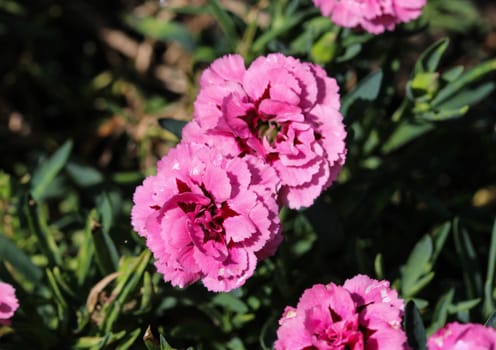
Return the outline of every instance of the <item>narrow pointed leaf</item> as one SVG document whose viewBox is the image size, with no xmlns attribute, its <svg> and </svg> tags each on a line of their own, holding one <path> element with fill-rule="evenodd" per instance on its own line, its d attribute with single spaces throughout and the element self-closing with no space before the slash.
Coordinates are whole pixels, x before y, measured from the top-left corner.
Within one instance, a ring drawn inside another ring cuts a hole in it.
<svg viewBox="0 0 496 350">
<path fill-rule="evenodd" d="M 361 100 L 372 101 L 376 99 L 379 93 L 381 86 L 383 75 L 381 68 L 371 73 L 366 77 L 359 82 L 356 87 L 345 96 L 343 97 L 342 102 L 341 109 L 341 113 L 346 117 L 347 113 L 350 108 L 356 101 Z"/>
<path fill-rule="evenodd" d="M 216 19 L 224 32 L 227 38 L 231 52 L 235 51 L 236 41 L 237 43 L 237 37 L 234 23 L 231 16 L 227 12 L 220 4 L 218 0 L 207 0 L 208 6 L 212 14 Z"/>
<path fill-rule="evenodd" d="M 454 294 L 454 289 L 452 288 L 446 293 L 441 297 L 436 305 L 432 319 L 432 323 L 427 330 L 427 335 L 431 335 L 446 324 L 447 319 L 450 308 L 453 300 Z"/>
<path fill-rule="evenodd" d="M 1 259 L 10 263 L 15 269 L 15 270 L 23 275 L 25 279 L 36 284 L 40 281 L 43 275 L 42 270 L 32 263 L 29 257 L 12 242 L 1 234 L 0 235 L 0 255 Z"/>
<path fill-rule="evenodd" d="M 460 260 L 461 266 L 463 271 L 463 275 L 467 296 L 472 299 L 483 296 L 482 278 L 476 252 L 472 242 L 468 233 L 461 225 L 458 219 L 455 219 L 454 225 L 454 231 L 455 247 Z"/>
<path fill-rule="evenodd" d="M 495 310 L 489 317 L 485 323 L 486 328 L 487 327 L 491 327 L 496 329 L 496 312 Z"/>
<path fill-rule="evenodd" d="M 416 64 L 414 72 L 414 76 L 419 73 L 430 72 L 435 72 L 439 65 L 440 60 L 447 48 L 449 44 L 449 38 L 443 38 L 433 44 L 423 52 Z"/>
<path fill-rule="evenodd" d="M 478 80 L 483 78 L 490 73 L 496 70 L 496 59 L 493 59 L 480 64 L 468 70 L 464 73 L 457 79 L 447 85 L 437 93 L 436 97 L 431 101 L 431 105 L 434 107 L 438 106 L 463 88 L 468 85 Z"/>
<path fill-rule="evenodd" d="M 430 270 L 432 266 L 430 263 L 433 251 L 433 246 L 431 237 L 429 235 L 425 235 L 414 247 L 405 265 L 402 269 L 401 287 L 402 293 L 404 297 L 411 297 L 430 281 L 434 277 Z"/>
<path fill-rule="evenodd" d="M 37 237 L 41 249 L 47 257 L 51 265 L 55 265 L 62 266 L 62 261 L 59 250 L 51 231 L 47 224 L 45 214 L 43 210 L 32 197 L 28 195 L 24 198 L 23 213 L 29 229 L 33 235 Z"/>
<path fill-rule="evenodd" d="M 78 284 L 79 286 L 83 285 L 90 270 L 95 252 L 95 248 L 93 243 L 92 232 L 95 228 L 95 226 L 97 215 L 96 210 L 93 209 L 89 214 L 86 222 L 83 239 L 80 248 L 77 258 L 78 263 L 76 272 Z"/>
<path fill-rule="evenodd" d="M 72 141 L 69 140 L 62 145 L 51 157 L 46 160 L 34 171 L 31 186 L 31 194 L 35 200 L 41 200 L 47 188 L 67 162 L 69 156 L 72 149 Z"/>
<path fill-rule="evenodd" d="M 407 304 L 405 310 L 405 327 L 409 344 L 413 350 L 426 350 L 426 343 L 427 341 L 424 326 L 419 312 L 414 302 L 411 299 Z"/>
<path fill-rule="evenodd" d="M 496 219 L 495 219 L 492 230 L 490 247 L 489 251 L 488 260 L 488 265 L 486 277 L 484 285 L 484 297 L 483 312 L 486 317 L 490 314 L 495 311 L 495 305 L 493 297 L 493 293 L 495 281 L 496 249 Z"/>
</svg>

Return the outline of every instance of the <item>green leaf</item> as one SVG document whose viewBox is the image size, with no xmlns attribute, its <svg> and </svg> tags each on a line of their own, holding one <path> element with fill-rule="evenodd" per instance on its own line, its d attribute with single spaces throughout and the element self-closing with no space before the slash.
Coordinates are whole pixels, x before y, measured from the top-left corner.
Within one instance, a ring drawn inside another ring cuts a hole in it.
<svg viewBox="0 0 496 350">
<path fill-rule="evenodd" d="M 434 129 L 434 125 L 430 123 L 424 122 L 415 122 L 407 120 L 403 120 L 399 122 L 397 127 L 389 137 L 384 143 L 382 148 L 382 152 L 386 154 L 391 152 L 412 141 L 421 136 Z"/>
<path fill-rule="evenodd" d="M 325 32 L 329 31 L 333 28 L 333 24 L 328 18 L 322 17 L 315 17 L 304 22 L 303 27 L 304 27 L 304 31 L 294 39 L 291 43 L 290 47 L 293 54 L 304 54 L 308 53 L 311 49 L 312 45 L 317 38 Z"/>
<path fill-rule="evenodd" d="M 442 38 L 433 44 L 422 53 L 417 62 L 414 69 L 413 76 L 416 76 L 420 73 L 431 72 L 431 73 L 436 71 L 438 67 L 440 60 L 447 48 L 449 44 L 449 38 Z"/>
<path fill-rule="evenodd" d="M 55 178 L 66 163 L 72 149 L 72 141 L 70 140 L 64 143 L 52 156 L 35 169 L 31 183 L 31 194 L 35 200 L 41 200 L 48 186 Z"/>
<path fill-rule="evenodd" d="M 280 25 L 272 28 L 266 31 L 261 35 L 258 38 L 252 45 L 252 51 L 256 54 L 262 52 L 270 41 L 285 33 L 298 24 L 309 12 L 308 11 L 304 11 L 291 17 L 286 18 L 284 22 Z"/>
<path fill-rule="evenodd" d="M 153 284 L 152 279 L 149 272 L 145 271 L 144 275 L 143 284 L 143 288 L 142 297 L 139 310 L 141 312 L 147 311 L 151 308 L 152 304 L 153 290 Z"/>
<path fill-rule="evenodd" d="M 35 265 L 31 261 L 29 257 L 12 242 L 1 234 L 0 235 L 0 254 L 1 260 L 7 261 L 14 267 L 16 271 L 22 274 L 25 279 L 33 283 L 38 284 L 43 276 L 43 272 Z"/>
<path fill-rule="evenodd" d="M 117 249 L 108 232 L 102 229 L 102 225 L 99 224 L 96 220 L 96 215 L 93 219 L 91 231 L 92 239 L 94 247 L 94 252 L 96 263 L 99 268 L 102 275 L 109 275 L 117 270 L 119 257 Z"/>
<path fill-rule="evenodd" d="M 434 263 L 437 259 L 439 255 L 442 250 L 450 232 L 451 232 L 451 224 L 450 222 L 446 222 L 443 224 L 433 233 L 434 249 L 431 262 Z"/>
<path fill-rule="evenodd" d="M 108 234 L 113 223 L 113 215 L 112 204 L 110 198 L 109 192 L 102 192 L 96 199 L 97 211 L 101 219 L 103 232 L 106 234 Z"/>
<path fill-rule="evenodd" d="M 456 218 L 453 225 L 454 229 L 454 238 L 456 251 L 460 260 L 460 264 L 462 268 L 467 296 L 472 299 L 479 297 L 483 295 L 482 278 L 479 266 L 477 259 L 477 255 L 471 240 L 466 230 L 461 225 L 458 218 Z"/>
<path fill-rule="evenodd" d="M 212 15 L 216 18 L 220 26 L 226 35 L 229 46 L 231 52 L 235 51 L 237 39 L 237 36 L 234 22 L 232 19 L 232 15 L 229 14 L 219 2 L 218 0 L 207 0 L 208 6 Z"/>
<path fill-rule="evenodd" d="M 111 294 L 115 297 L 114 298 L 111 303 L 107 304 L 104 314 L 104 319 L 102 323 L 102 327 L 107 333 L 111 330 L 114 323 L 118 317 L 121 310 L 133 291 L 137 288 L 138 283 L 142 278 L 144 272 L 151 258 L 151 253 L 146 249 L 139 257 L 130 257 L 122 259 L 122 263 L 119 269 L 119 276 L 117 285 Z"/>
<path fill-rule="evenodd" d="M 492 313 L 487 320 L 484 325 L 487 327 L 491 327 L 496 329 L 496 311 Z"/>
<path fill-rule="evenodd" d="M 318 64 L 325 64 L 331 61 L 335 54 L 337 46 L 336 40 L 338 33 L 331 31 L 324 34 L 312 47 L 310 53 L 311 58 Z"/>
<path fill-rule="evenodd" d="M 468 106 L 472 106 L 481 101 L 491 94 L 494 90 L 496 86 L 495 82 L 488 82 L 473 89 L 464 89 L 459 93 L 450 98 L 441 104 L 437 108 L 438 110 L 453 109 L 460 108 Z"/>
<path fill-rule="evenodd" d="M 383 257 L 381 253 L 380 252 L 379 254 L 377 254 L 375 259 L 374 262 L 374 269 L 377 279 L 380 280 L 384 279 Z"/>
<path fill-rule="evenodd" d="M 162 118 L 158 120 L 159 125 L 164 129 L 168 130 L 172 133 L 180 140 L 182 136 L 182 130 L 187 123 L 186 121 L 179 120 L 167 118 Z"/>
<path fill-rule="evenodd" d="M 113 343 L 124 338 L 126 334 L 126 331 L 121 331 L 117 333 L 108 333 L 103 336 L 99 337 L 95 336 L 96 337 L 87 337 L 89 336 L 79 338 L 74 346 L 75 349 L 86 349 L 90 348 L 95 350 L 98 349 L 108 349 L 108 345 Z M 121 349 L 118 346 L 117 349 Z"/>
<path fill-rule="evenodd" d="M 429 235 L 425 235 L 415 246 L 410 254 L 406 264 L 401 271 L 402 276 L 401 279 L 401 288 L 403 297 L 412 297 L 427 283 L 432 279 L 433 275 L 431 271 L 432 266 L 430 262 L 433 252 L 433 246 L 431 237 Z"/>
<path fill-rule="evenodd" d="M 427 350 L 426 346 L 427 340 L 423 323 L 419 312 L 414 302 L 411 299 L 407 304 L 405 310 L 405 328 L 408 340 L 408 344 L 412 347 L 412 350 Z"/>
<path fill-rule="evenodd" d="M 155 17 L 148 17 L 126 16 L 125 21 L 139 32 L 145 36 L 164 41 L 173 41 L 177 42 L 187 50 L 192 53 L 195 48 L 195 41 L 188 29 L 178 22 L 168 21 Z"/>
<path fill-rule="evenodd" d="M 376 99 L 379 93 L 381 86 L 383 75 L 382 69 L 378 69 L 370 74 L 359 82 L 356 87 L 345 96 L 343 97 L 342 102 L 341 109 L 341 113 L 346 117 L 348 111 L 353 104 L 359 100 L 372 101 Z"/>
<path fill-rule="evenodd" d="M 168 343 L 163 335 L 160 335 L 160 350 L 177 350 L 168 344 L 170 343 Z"/>
<path fill-rule="evenodd" d="M 360 53 L 362 49 L 362 44 L 358 43 L 348 46 L 347 46 L 345 51 L 341 56 L 337 57 L 336 62 L 340 63 L 345 62 L 355 57 Z"/>
<path fill-rule="evenodd" d="M 467 300 L 456 304 L 449 305 L 448 310 L 449 314 L 455 314 L 460 312 L 467 311 L 471 309 L 480 303 L 481 299 L 480 298 L 476 298 L 476 299 Z"/>
<path fill-rule="evenodd" d="M 277 323 L 277 317 L 279 317 L 279 315 L 272 314 L 271 317 L 267 318 L 263 325 L 262 326 L 259 337 L 259 344 L 261 349 L 264 350 L 271 350 L 272 348 L 271 344 L 269 342 L 266 338 L 269 338 L 269 334 L 271 337 L 271 333 L 275 334 L 276 330 L 274 327 Z"/>
<path fill-rule="evenodd" d="M 490 73 L 496 70 L 496 59 L 493 59 L 480 64 L 468 70 L 464 73 L 457 79 L 447 85 L 438 92 L 435 97 L 431 102 L 432 107 L 438 107 L 442 103 L 466 86 L 474 82 L 483 78 Z"/>
<path fill-rule="evenodd" d="M 454 295 L 454 289 L 452 288 L 441 297 L 436 305 L 432 319 L 432 322 L 427 331 L 427 334 L 430 335 L 437 331 L 437 330 L 445 325 L 448 315 L 448 313 L 452 303 Z"/>
<path fill-rule="evenodd" d="M 444 72 L 441 77 L 442 77 L 442 79 L 448 82 L 451 82 L 455 80 L 460 77 L 460 76 L 464 71 L 465 68 L 462 66 L 456 66 Z"/>
<path fill-rule="evenodd" d="M 93 241 L 92 232 L 96 227 L 97 221 L 97 214 L 94 208 L 89 214 L 87 218 L 83 237 L 83 241 L 81 242 L 80 247 L 77 258 L 77 268 L 76 273 L 78 285 L 82 286 L 86 280 L 92 265 L 95 249 Z"/>
<path fill-rule="evenodd" d="M 466 114 L 469 108 L 469 106 L 464 106 L 462 107 L 457 109 L 447 110 L 447 109 L 436 112 L 431 111 L 418 115 L 418 118 L 427 121 L 443 121 L 451 119 L 458 118 Z"/>
<path fill-rule="evenodd" d="M 223 293 L 215 296 L 212 300 L 212 304 L 221 306 L 225 309 L 234 312 L 240 313 L 244 313 L 248 312 L 248 308 L 245 303 L 231 294 L 227 293 Z"/>
<path fill-rule="evenodd" d="M 37 237 L 41 249 L 51 265 L 55 265 L 62 266 L 62 261 L 59 249 L 56 243 L 51 231 L 48 226 L 46 217 L 44 211 L 30 195 L 27 195 L 24 200 L 23 209 L 23 213 L 26 219 L 30 232 Z"/>
<path fill-rule="evenodd" d="M 50 269 L 46 269 L 46 273 L 49 286 L 52 290 L 53 298 L 57 307 L 57 314 L 59 323 L 58 328 L 65 329 L 67 324 L 68 310 L 68 304 L 63 295 L 57 283 L 52 271 Z"/>
<path fill-rule="evenodd" d="M 486 277 L 484 285 L 484 294 L 483 313 L 486 317 L 490 314 L 495 311 L 495 306 L 492 292 L 494 288 L 495 278 L 496 256 L 496 219 L 495 219 L 492 230 L 490 247 L 489 251 L 488 260 L 488 264 Z"/>
<path fill-rule="evenodd" d="M 116 350 L 126 350 L 130 348 L 133 346 L 136 340 L 141 333 L 141 329 L 138 328 L 131 332 L 127 334 L 123 341 L 116 347 Z"/>
<path fill-rule="evenodd" d="M 67 172 L 74 182 L 81 187 L 89 187 L 97 185 L 103 182 L 104 179 L 102 174 L 98 171 L 92 167 L 82 165 L 72 161 L 69 161 L 66 166 Z"/>
</svg>

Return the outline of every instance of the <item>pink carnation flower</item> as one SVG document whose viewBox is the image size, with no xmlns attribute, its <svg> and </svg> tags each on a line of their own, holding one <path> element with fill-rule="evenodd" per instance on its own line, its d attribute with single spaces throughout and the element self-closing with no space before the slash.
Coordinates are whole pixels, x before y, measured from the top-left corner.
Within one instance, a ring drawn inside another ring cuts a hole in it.
<svg viewBox="0 0 496 350">
<path fill-rule="evenodd" d="M 329 16 L 333 22 L 342 27 L 355 28 L 361 28 L 373 34 L 379 34 L 387 30 L 393 30 L 396 24 L 409 21 L 419 17 L 423 8 L 426 4 L 426 0 L 313 0 L 314 4 L 319 8 L 324 16 Z"/>
<path fill-rule="evenodd" d="M 455 322 L 447 324 L 444 328 L 439 329 L 436 333 L 428 338 L 428 350 L 496 350 L 496 330 L 479 324 L 462 324 Z"/>
<path fill-rule="evenodd" d="M 195 114 L 192 122 L 187 125 L 183 131 L 183 140 L 207 143 L 225 153 L 234 156 L 255 155 L 274 167 L 281 182 L 280 198 L 283 204 L 295 209 L 310 206 L 323 190 L 329 187 L 337 176 L 345 160 L 346 150 L 344 139 L 346 134 L 339 109 L 340 103 L 336 81 L 328 77 L 321 67 L 279 54 L 271 54 L 266 57 L 259 57 L 246 70 L 242 56 L 236 55 L 228 55 L 214 61 L 202 75 L 200 83 L 201 87 L 195 103 Z"/>
<path fill-rule="evenodd" d="M 301 297 L 296 308 L 287 306 L 279 322 L 280 326 L 277 332 L 277 339 L 275 345 L 275 350 L 302 350 L 306 349 L 325 350 L 370 350 L 391 349 L 400 350 L 408 348 L 406 335 L 401 328 L 404 306 L 403 301 L 398 298 L 396 291 L 392 290 L 387 281 L 378 281 L 363 275 L 358 275 L 339 286 L 332 283 L 326 285 L 318 284 L 305 291 Z"/>
<path fill-rule="evenodd" d="M 278 185 L 278 180 L 273 169 L 255 157 L 227 158 L 205 145 L 181 143 L 158 162 L 157 175 L 148 177 L 136 190 L 134 196 L 134 205 L 131 212 L 133 226 L 140 235 L 146 238 L 148 246 L 156 258 L 156 267 L 172 285 L 183 287 L 200 279 L 210 291 L 229 291 L 242 285 L 253 273 L 258 260 L 274 253 L 282 238 L 275 195 Z"/>
<path fill-rule="evenodd" d="M 14 287 L 9 284 L 0 281 L 0 324 L 8 325 L 9 319 L 13 316 L 16 310 L 18 309 L 19 305 L 18 301 L 15 295 L 15 291 Z"/>
</svg>

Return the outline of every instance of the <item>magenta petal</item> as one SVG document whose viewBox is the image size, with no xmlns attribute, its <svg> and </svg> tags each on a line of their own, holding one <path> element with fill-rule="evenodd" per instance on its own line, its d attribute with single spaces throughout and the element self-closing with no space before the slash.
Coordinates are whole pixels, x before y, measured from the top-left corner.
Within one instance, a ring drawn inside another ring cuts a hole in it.
<svg viewBox="0 0 496 350">
<path fill-rule="evenodd" d="M 0 321 L 4 321 L 9 320 L 13 316 L 15 312 L 19 307 L 19 303 L 15 294 L 15 288 L 9 284 L 4 282 L 0 282 Z"/>
<path fill-rule="evenodd" d="M 208 290 L 217 292 L 228 291 L 240 287 L 253 273 L 256 263 L 256 258 L 253 253 L 241 248 L 232 248 L 230 251 L 229 260 L 223 263 L 210 270 L 203 279 L 203 283 Z"/>
<path fill-rule="evenodd" d="M 226 219 L 223 224 L 226 231 L 226 238 L 228 241 L 231 240 L 234 242 L 240 242 L 253 236 L 257 231 L 254 225 L 250 219 L 246 217 L 242 216 L 235 216 Z"/>
<path fill-rule="evenodd" d="M 244 59 L 239 55 L 227 55 L 213 62 L 212 64 L 202 75 L 200 84 L 203 86 L 206 85 L 213 85 L 222 84 L 226 81 L 230 81 L 241 82 L 243 78 L 245 72 Z"/>
<path fill-rule="evenodd" d="M 267 115 L 273 115 L 275 120 L 282 122 L 290 120 L 293 121 L 303 121 L 304 117 L 301 113 L 301 109 L 297 106 L 276 100 L 272 100 L 266 99 L 261 102 L 259 106 L 259 111 Z"/>
</svg>

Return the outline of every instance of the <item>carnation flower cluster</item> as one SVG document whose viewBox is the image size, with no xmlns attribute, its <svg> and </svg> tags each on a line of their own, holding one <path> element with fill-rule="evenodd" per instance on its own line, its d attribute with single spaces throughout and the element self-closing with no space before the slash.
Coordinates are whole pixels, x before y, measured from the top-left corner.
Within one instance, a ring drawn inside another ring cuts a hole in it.
<svg viewBox="0 0 496 350">
<path fill-rule="evenodd" d="M 274 345 L 275 350 L 305 350 L 309 349 L 322 350 L 411 350 L 407 342 L 407 337 L 402 327 L 402 320 L 404 313 L 404 302 L 390 286 L 388 281 L 379 281 L 364 275 L 358 275 L 346 281 L 342 287 L 331 282 L 327 285 L 317 284 L 303 292 L 296 307 L 287 306 L 280 318 L 276 341 Z M 462 324 L 456 322 L 448 324 L 429 337 L 427 344 L 427 350 L 496 350 L 496 330 L 479 324 Z"/>
<path fill-rule="evenodd" d="M 247 69 L 240 55 L 228 55 L 217 60 L 202 74 L 193 120 L 184 128 L 182 142 L 158 162 L 156 175 L 147 178 L 136 190 L 131 214 L 133 227 L 145 239 L 155 258 L 158 271 L 175 286 L 183 287 L 200 279 L 210 291 L 229 291 L 242 285 L 254 272 L 257 262 L 274 253 L 282 239 L 278 214 L 281 204 L 296 209 L 308 206 L 335 180 L 344 162 L 346 154 L 345 140 L 346 134 L 339 108 L 340 104 L 337 82 L 328 76 L 321 67 L 279 54 L 257 58 Z"/>
<path fill-rule="evenodd" d="M 301 297 L 296 308 L 287 306 L 279 322 L 280 326 L 277 332 L 276 350 L 330 349 L 341 350 L 349 350 L 408 349 L 406 334 L 402 329 L 402 320 L 404 308 L 404 302 L 398 298 L 396 291 L 391 289 L 388 281 L 378 281 L 364 275 L 357 275 L 340 286 L 333 283 L 326 285 L 318 284 L 305 291 Z"/>
<path fill-rule="evenodd" d="M 426 0 L 313 0 L 314 4 L 319 8 L 324 16 L 329 16 L 334 23 L 342 27 L 362 29 L 374 34 L 380 34 L 387 30 L 393 30 L 397 24 L 410 21 L 419 17 L 423 8 L 426 4 Z"/>
<path fill-rule="evenodd" d="M 154 255 L 156 268 L 171 285 L 183 287 L 201 280 L 208 290 L 218 292 L 230 291 L 243 285 L 254 273 L 257 263 L 275 253 L 283 238 L 278 214 L 282 205 L 296 210 L 312 205 L 316 198 L 334 182 L 346 159 L 345 130 L 341 109 L 338 84 L 319 66 L 279 54 L 270 54 L 256 59 L 247 67 L 241 55 L 228 55 L 215 60 L 202 74 L 192 120 L 183 130 L 182 141 L 158 162 L 156 174 L 146 178 L 136 190 L 131 215 L 133 228 L 143 237 Z M 402 323 L 404 312 L 404 302 L 385 280 L 379 281 L 364 275 L 357 275 L 342 284 L 317 284 L 305 291 L 295 307 L 287 306 L 279 321 L 274 350 L 376 350 L 383 349 L 410 350 Z M 365 30 L 375 34 L 394 29 L 396 24 L 418 18 L 427 0 L 312 0 L 337 25 Z M 428 338 L 428 350 L 470 350 L 496 349 L 496 331 L 481 325 L 450 323 Z"/>
</svg>

